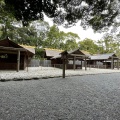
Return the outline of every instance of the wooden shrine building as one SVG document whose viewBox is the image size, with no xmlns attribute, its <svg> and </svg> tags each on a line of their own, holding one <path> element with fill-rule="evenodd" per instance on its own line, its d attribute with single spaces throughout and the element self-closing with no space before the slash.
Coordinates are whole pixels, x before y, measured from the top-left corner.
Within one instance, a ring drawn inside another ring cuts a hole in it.
<svg viewBox="0 0 120 120">
<path fill-rule="evenodd" d="M 24 70 L 28 65 L 31 59 L 34 55 L 35 53 L 35 49 L 31 47 L 32 48 L 24 46 L 16 44 L 16 43 L 12 41 L 8 38 L 7 38 L 3 40 L 0 40 L 0 70 L 15 70 L 19 71 L 20 70 Z"/>
<path fill-rule="evenodd" d="M 62 64 L 63 62 L 62 54 L 64 56 L 65 53 L 66 55 L 66 69 L 74 69 L 74 70 L 78 68 L 82 69 L 82 66 L 84 66 L 86 71 L 87 67 L 87 60 L 89 59 L 89 55 L 87 55 L 82 51 L 78 48 L 79 49 L 77 49 L 70 51 L 64 51 L 62 52 L 58 55 L 51 58 L 52 64 Z M 76 62 L 77 60 L 81 62 L 80 64 L 76 64 Z M 73 64 L 69 64 L 69 61 L 73 61 Z M 82 65 L 83 63 L 84 60 L 84 65 Z"/>
<path fill-rule="evenodd" d="M 119 59 L 115 53 L 105 53 L 107 54 L 103 54 L 93 55 L 89 57 L 91 58 L 87 61 L 87 65 L 88 64 L 95 67 L 96 65 L 96 67 L 99 66 L 106 66 L 103 68 L 109 68 L 114 69 L 115 65 L 117 69 L 118 68 L 119 70 Z"/>
<path fill-rule="evenodd" d="M 44 58 L 48 59 L 46 60 L 51 60 L 51 58 L 55 56 L 59 56 L 62 51 L 63 53 L 63 50 L 56 49 L 44 48 Z"/>
</svg>

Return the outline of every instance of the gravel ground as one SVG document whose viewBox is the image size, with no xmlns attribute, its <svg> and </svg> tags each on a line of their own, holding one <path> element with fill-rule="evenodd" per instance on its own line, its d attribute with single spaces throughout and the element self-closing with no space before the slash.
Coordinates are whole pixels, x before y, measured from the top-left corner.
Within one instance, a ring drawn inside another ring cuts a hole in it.
<svg viewBox="0 0 120 120">
<path fill-rule="evenodd" d="M 67 77 L 64 79 L 60 78 L 40 79 L 38 80 L 20 81 L 0 82 L 0 120 L 120 120 L 120 74 L 118 73 L 112 73 L 110 74 L 103 74 L 91 75 L 81 76 Z"/>
<path fill-rule="evenodd" d="M 47 78 L 62 77 L 62 69 L 60 69 L 52 67 L 32 67 L 28 68 L 28 72 L 27 70 L 20 70 L 19 72 L 13 71 L 9 71 L 5 70 L 7 71 L 3 70 L 5 71 L 0 71 L 0 81 L 5 81 L 26 80 L 34 79 Z M 90 69 L 88 68 L 86 72 L 84 67 L 81 71 L 81 69 L 73 70 L 66 70 L 66 76 L 76 76 L 92 74 L 107 73 L 120 72 L 120 70 L 116 69 L 113 70 L 109 69 L 104 69 L 90 68 Z"/>
</svg>

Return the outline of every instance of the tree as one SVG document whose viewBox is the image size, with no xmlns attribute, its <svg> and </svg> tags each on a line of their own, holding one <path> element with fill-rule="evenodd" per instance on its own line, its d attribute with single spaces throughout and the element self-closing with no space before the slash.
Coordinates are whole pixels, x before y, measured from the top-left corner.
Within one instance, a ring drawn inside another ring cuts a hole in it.
<svg viewBox="0 0 120 120">
<path fill-rule="evenodd" d="M 77 45 L 76 40 L 74 40 L 70 39 L 72 40 L 67 40 L 65 44 L 65 48 L 63 49 L 68 50 L 73 50 L 77 48 L 78 48 L 78 43 Z"/>
<path fill-rule="evenodd" d="M 78 35 L 74 33 L 70 32 L 68 32 L 67 34 L 66 32 L 65 38 L 65 42 L 64 49 L 67 50 L 72 50 L 78 48 L 78 44 L 77 44 L 76 40 L 79 40 L 80 39 Z"/>
<path fill-rule="evenodd" d="M 44 53 L 45 55 L 44 50 L 43 48 L 35 48 L 35 58 L 40 59 L 40 58 L 44 58 Z"/>
<path fill-rule="evenodd" d="M 6 5 L 4 0 L 0 0 L 0 38 L 2 39 L 6 37 L 7 35 L 8 37 L 8 28 L 9 30 L 12 26 L 10 25 L 12 25 L 12 21 L 16 20 L 15 19 L 13 15 L 13 13 L 11 13 L 12 7 L 8 5 Z"/>
<path fill-rule="evenodd" d="M 26 26 L 30 20 L 36 20 L 40 19 L 43 20 L 44 18 L 44 14 L 51 18 L 54 18 L 54 22 L 58 23 L 59 24 L 63 24 L 66 20 L 68 26 L 77 22 L 79 20 L 83 21 L 80 23 L 84 26 L 89 25 L 87 26 L 92 26 L 94 30 L 97 30 L 102 28 L 106 26 L 110 26 L 113 22 L 114 18 L 118 15 L 119 12 L 118 11 L 119 7 L 117 7 L 119 0 L 77 0 L 5 0 L 6 6 L 10 5 L 12 9 L 11 10 L 17 20 L 22 20 L 23 24 L 24 25 Z"/>
<path fill-rule="evenodd" d="M 104 41 L 102 40 L 98 40 L 97 42 L 98 48 L 97 53 L 99 54 L 103 54 L 104 52 L 104 45 L 103 47 Z"/>
<path fill-rule="evenodd" d="M 37 32 L 37 36 L 39 36 L 39 37 L 43 42 L 45 40 L 50 29 L 50 27 L 48 23 L 48 22 L 43 21 L 39 20 L 31 22 L 30 27 L 33 27 L 36 32 Z"/>
<path fill-rule="evenodd" d="M 102 40 L 100 40 L 97 42 L 99 51 L 99 53 L 114 53 L 119 56 L 120 56 L 120 46 L 119 37 L 119 33 L 118 36 L 114 37 L 113 34 L 105 34 Z"/>
<path fill-rule="evenodd" d="M 4 39 L 6 36 L 6 35 L 10 37 L 10 39 L 11 39 L 17 43 L 22 44 L 30 45 L 34 46 L 38 48 L 43 46 L 43 43 L 47 36 L 48 32 L 50 28 L 49 29 L 49 24 L 46 22 L 40 21 L 36 21 L 32 22 L 29 26 L 25 27 L 26 26 L 21 26 L 21 24 L 19 23 L 14 23 L 13 25 L 14 20 L 13 22 L 7 22 L 9 23 L 5 25 L 3 24 L 0 30 L 0 39 Z M 4 26 L 6 26 L 6 28 L 5 30 Z M 6 33 L 4 31 L 6 30 Z"/>
<path fill-rule="evenodd" d="M 56 25 L 52 25 L 54 26 L 51 26 L 49 31 L 47 35 L 47 37 L 43 44 L 43 47 L 51 48 L 58 49 L 63 49 L 64 42 L 65 38 L 66 37 L 64 32 L 59 30 L 59 29 Z"/>
<path fill-rule="evenodd" d="M 71 32 L 65 33 L 62 31 L 60 31 L 56 25 L 52 25 L 54 26 L 50 27 L 50 31 L 48 32 L 47 39 L 44 41 L 43 46 L 48 48 L 52 48 L 59 49 L 68 50 L 76 48 L 78 48 L 78 46 L 76 42 L 77 39 L 80 39 L 78 35 L 74 33 Z"/>
<path fill-rule="evenodd" d="M 60 32 L 57 26 L 56 25 L 52 25 L 54 26 L 51 26 L 49 32 L 48 32 L 46 40 L 44 42 L 44 47 L 51 48 L 57 48 L 61 45 L 59 45 L 60 41 L 59 37 L 61 36 L 59 36 Z"/>
<path fill-rule="evenodd" d="M 116 53 L 118 50 L 119 46 L 117 45 L 119 45 L 117 41 L 118 40 L 114 40 L 116 39 L 110 34 L 106 34 L 103 38 L 104 49 L 104 53 Z"/>
<path fill-rule="evenodd" d="M 95 44 L 93 40 L 87 38 L 82 41 L 78 42 L 78 44 L 81 50 L 87 51 L 92 54 L 96 54 L 98 50 L 98 48 L 97 44 Z"/>
<path fill-rule="evenodd" d="M 8 18 L 7 16 L 3 19 L 5 20 L 1 22 L 0 27 L 1 25 L 0 30 L 1 32 L 0 39 L 3 39 L 7 36 L 11 37 L 9 38 L 13 38 L 13 37 L 15 33 L 16 28 L 17 27 L 13 26 L 13 23 L 14 19 L 10 18 Z"/>
<path fill-rule="evenodd" d="M 0 0 L 0 24 L 2 21 L 3 23 L 7 15 L 8 18 L 13 17 L 13 13 L 10 12 L 14 10 L 13 9 L 11 5 L 7 5 L 5 4 L 5 0 Z"/>
</svg>

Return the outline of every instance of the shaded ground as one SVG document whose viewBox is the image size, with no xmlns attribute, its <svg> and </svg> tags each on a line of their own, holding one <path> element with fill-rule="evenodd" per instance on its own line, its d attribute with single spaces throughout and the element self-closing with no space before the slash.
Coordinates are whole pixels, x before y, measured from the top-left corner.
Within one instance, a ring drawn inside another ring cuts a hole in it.
<svg viewBox="0 0 120 120">
<path fill-rule="evenodd" d="M 26 81 L 16 81 L 4 82 L 0 82 L 0 120 L 119 120 L 120 118 L 120 74 L 118 73 L 113 73 L 111 74 L 106 74 L 90 75 L 74 77 L 68 77 L 64 79 L 61 78 L 45 79 Z"/>
</svg>

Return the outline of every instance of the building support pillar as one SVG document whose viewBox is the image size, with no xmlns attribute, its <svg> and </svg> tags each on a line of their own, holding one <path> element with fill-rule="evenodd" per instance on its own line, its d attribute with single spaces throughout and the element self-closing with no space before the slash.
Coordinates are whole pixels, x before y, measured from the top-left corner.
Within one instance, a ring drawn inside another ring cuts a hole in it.
<svg viewBox="0 0 120 120">
<path fill-rule="evenodd" d="M 73 62 L 73 68 L 75 71 L 76 64 L 75 66 L 76 57 L 74 55 Z"/>
<path fill-rule="evenodd" d="M 17 72 L 19 72 L 20 68 L 20 50 L 18 50 L 17 57 Z"/>
<path fill-rule="evenodd" d="M 117 68 L 119 71 L 119 59 L 117 59 Z"/>
<path fill-rule="evenodd" d="M 87 67 L 86 58 L 85 56 L 85 61 L 84 62 L 85 66 L 85 70 L 87 70 Z"/>
<path fill-rule="evenodd" d="M 112 56 L 111 61 L 111 69 L 114 69 L 114 60 Z"/>
<path fill-rule="evenodd" d="M 81 61 L 81 70 L 82 68 L 82 59 Z"/>
<path fill-rule="evenodd" d="M 65 77 L 65 70 L 66 66 L 65 68 L 66 64 L 65 59 L 63 59 L 63 75 L 62 75 L 64 79 Z"/>
</svg>

